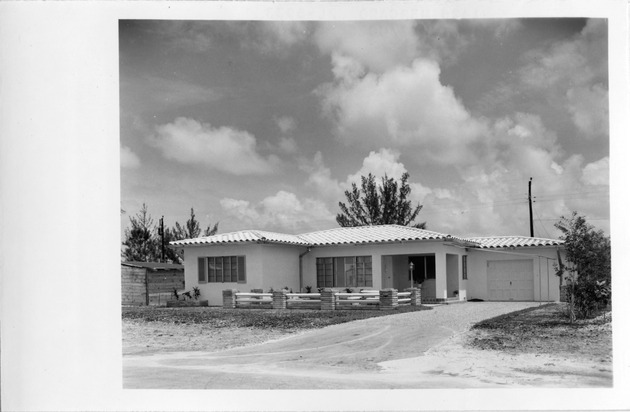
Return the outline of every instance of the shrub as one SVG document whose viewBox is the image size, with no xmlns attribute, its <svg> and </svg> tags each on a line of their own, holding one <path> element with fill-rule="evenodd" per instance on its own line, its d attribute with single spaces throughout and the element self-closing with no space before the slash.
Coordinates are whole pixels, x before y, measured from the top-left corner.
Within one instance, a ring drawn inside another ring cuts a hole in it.
<svg viewBox="0 0 630 412">
<path fill-rule="evenodd" d="M 574 211 L 570 219 L 563 217 L 555 226 L 564 233 L 561 237 L 565 242 L 567 264 L 556 264 L 556 274 L 561 277 L 561 282 L 566 280 L 567 304 L 567 310 L 571 323 L 578 318 L 589 318 L 596 314 L 598 310 L 605 308 L 611 299 L 611 263 L 610 238 L 604 235 L 602 230 L 596 230 Z"/>
</svg>

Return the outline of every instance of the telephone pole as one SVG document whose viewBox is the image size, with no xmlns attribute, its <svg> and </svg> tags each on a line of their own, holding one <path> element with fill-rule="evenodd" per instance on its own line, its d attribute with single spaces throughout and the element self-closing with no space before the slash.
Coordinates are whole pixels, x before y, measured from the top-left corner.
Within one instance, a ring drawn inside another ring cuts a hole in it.
<svg viewBox="0 0 630 412">
<path fill-rule="evenodd" d="M 163 264 L 165 261 L 165 254 L 164 235 L 164 216 L 162 216 L 160 220 L 160 224 L 159 233 L 161 237 L 161 260 Z"/>
<path fill-rule="evenodd" d="M 530 232 L 530 237 L 534 237 L 533 217 L 532 198 L 531 191 L 532 179 L 530 176 L 529 185 L 529 193 L 528 197 L 529 207 L 529 212 Z"/>
</svg>

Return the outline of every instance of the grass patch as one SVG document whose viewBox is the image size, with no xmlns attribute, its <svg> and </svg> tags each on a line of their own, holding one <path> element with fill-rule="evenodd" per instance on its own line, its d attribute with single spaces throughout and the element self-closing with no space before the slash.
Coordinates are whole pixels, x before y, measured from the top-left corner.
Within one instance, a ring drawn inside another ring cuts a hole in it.
<svg viewBox="0 0 630 412">
<path fill-rule="evenodd" d="M 331 325 L 349 322 L 357 320 L 430 309 L 424 306 L 405 306 L 392 311 L 366 310 L 346 310 L 324 311 L 299 309 L 285 310 L 255 309 L 241 309 L 227 310 L 216 308 L 173 308 L 151 307 L 123 307 L 122 314 L 122 319 L 148 322 L 164 322 L 178 324 L 197 324 L 215 328 L 233 327 L 271 329 L 290 331 L 320 328 Z"/>
<path fill-rule="evenodd" d="M 612 355 L 612 338 L 611 317 L 609 313 L 603 313 L 592 319 L 580 320 L 575 323 L 571 324 L 565 314 L 564 304 L 549 304 L 531 308 L 485 320 L 474 325 L 468 343 L 474 347 L 486 350 L 498 350 L 515 353 L 533 353 L 581 357 L 603 362 L 611 361 Z"/>
</svg>

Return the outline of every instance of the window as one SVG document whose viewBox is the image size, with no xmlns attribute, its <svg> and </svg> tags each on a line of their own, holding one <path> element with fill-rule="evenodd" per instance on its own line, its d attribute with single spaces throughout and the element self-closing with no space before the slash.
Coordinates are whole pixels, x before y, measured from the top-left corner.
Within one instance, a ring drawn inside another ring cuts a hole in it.
<svg viewBox="0 0 630 412">
<path fill-rule="evenodd" d="M 220 257 L 202 257 L 198 258 L 198 279 L 200 283 L 246 283 L 245 260 L 245 256 L 224 256 Z"/>
<path fill-rule="evenodd" d="M 317 276 L 317 287 L 372 287 L 372 261 L 371 256 L 359 256 L 357 257 L 336 257 L 316 258 Z"/>
<path fill-rule="evenodd" d="M 467 279 L 467 256 L 465 255 L 463 256 L 462 257 L 462 279 L 465 280 Z"/>
</svg>

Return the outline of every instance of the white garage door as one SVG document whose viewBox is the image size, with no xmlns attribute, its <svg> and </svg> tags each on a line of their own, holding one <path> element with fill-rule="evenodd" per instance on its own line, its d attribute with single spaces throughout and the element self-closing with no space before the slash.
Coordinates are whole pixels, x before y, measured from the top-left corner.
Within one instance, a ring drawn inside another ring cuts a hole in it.
<svg viewBox="0 0 630 412">
<path fill-rule="evenodd" d="M 487 261 L 488 299 L 492 301 L 534 301 L 534 289 L 533 260 L 528 259 L 526 260 L 513 260 L 491 261 Z"/>
</svg>

